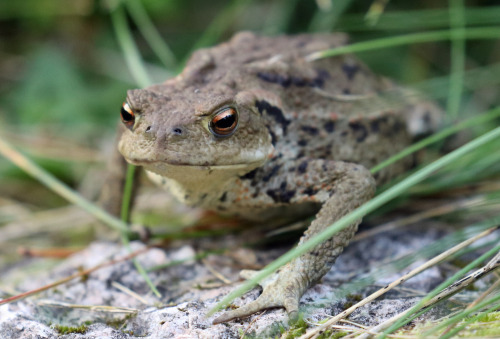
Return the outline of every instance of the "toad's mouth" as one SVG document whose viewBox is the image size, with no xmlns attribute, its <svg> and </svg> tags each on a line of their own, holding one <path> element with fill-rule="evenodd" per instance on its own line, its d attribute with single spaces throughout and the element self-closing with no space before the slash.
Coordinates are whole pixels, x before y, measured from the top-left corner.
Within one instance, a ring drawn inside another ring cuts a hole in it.
<svg viewBox="0 0 500 339">
<path fill-rule="evenodd" d="M 150 160 L 142 159 L 124 158 L 131 164 L 137 166 L 141 166 L 148 170 L 155 171 L 156 168 L 161 167 L 165 167 L 180 168 L 185 167 L 189 168 L 210 169 L 232 169 L 243 168 L 257 165 L 261 163 L 261 161 L 258 161 L 246 163 L 224 164 L 215 164 L 207 162 L 202 164 L 195 164 L 181 161 L 173 160 Z"/>
</svg>

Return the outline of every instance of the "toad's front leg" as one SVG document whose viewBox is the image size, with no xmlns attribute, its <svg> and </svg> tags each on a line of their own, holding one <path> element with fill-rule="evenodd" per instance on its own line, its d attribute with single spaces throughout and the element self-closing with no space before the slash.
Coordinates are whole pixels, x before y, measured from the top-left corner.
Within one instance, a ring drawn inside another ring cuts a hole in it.
<svg viewBox="0 0 500 339">
<path fill-rule="evenodd" d="M 315 202 L 323 204 L 316 217 L 300 240 L 299 244 L 303 243 L 333 223 L 371 198 L 375 190 L 375 182 L 369 171 L 361 165 L 337 161 L 299 159 L 282 166 L 270 182 L 271 186 L 265 193 L 274 199 L 276 203 L 298 204 Z M 333 237 L 284 266 L 270 279 L 263 286 L 263 292 L 256 300 L 235 310 L 224 313 L 214 320 L 214 324 L 248 316 L 260 310 L 275 307 L 284 307 L 292 319 L 298 315 L 299 300 L 306 290 L 320 279 L 328 272 L 335 260 L 356 232 L 360 219 L 339 232 Z"/>
</svg>

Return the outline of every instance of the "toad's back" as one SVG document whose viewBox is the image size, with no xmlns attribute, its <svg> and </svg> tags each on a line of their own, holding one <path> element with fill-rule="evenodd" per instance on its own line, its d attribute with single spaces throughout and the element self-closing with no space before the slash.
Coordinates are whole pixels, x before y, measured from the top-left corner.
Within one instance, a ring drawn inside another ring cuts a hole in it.
<svg viewBox="0 0 500 339">
<path fill-rule="evenodd" d="M 433 128 L 428 113 L 409 105 L 395 105 L 391 108 L 381 100 L 379 93 L 399 90 L 388 80 L 375 74 L 351 54 L 311 61 L 306 58 L 315 52 L 341 46 L 348 42 L 345 34 L 326 34 L 272 37 L 261 37 L 248 33 L 240 33 L 227 43 L 208 49 L 200 50 L 192 57 L 183 73 L 174 81 L 184 83 L 185 87 L 200 92 L 206 91 L 215 96 L 221 95 L 214 87 L 236 93 L 247 90 L 258 90 L 266 98 L 255 101 L 255 107 L 264 116 L 266 126 L 276 150 L 275 156 L 285 159 L 295 159 L 304 157 L 347 161 L 361 164 L 369 168 L 386 159 L 408 145 L 411 133 L 420 133 Z M 407 168 L 410 161 L 408 159 L 377 174 L 376 179 L 380 182 L 395 176 Z M 409 131 L 407 124 L 419 120 L 420 125 L 427 124 L 418 131 Z"/>
</svg>

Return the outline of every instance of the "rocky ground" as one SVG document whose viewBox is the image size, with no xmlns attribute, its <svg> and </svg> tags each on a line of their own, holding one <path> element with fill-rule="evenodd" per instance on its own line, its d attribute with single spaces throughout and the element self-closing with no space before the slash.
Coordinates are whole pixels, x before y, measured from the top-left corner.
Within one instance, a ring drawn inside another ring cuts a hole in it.
<svg viewBox="0 0 500 339">
<path fill-rule="evenodd" d="M 130 261 L 120 262 L 35 296 L 11 304 L 0 306 L 0 338 L 180 338 L 240 338 L 244 332 L 251 337 L 276 337 L 287 327 L 287 318 L 283 309 L 274 309 L 245 319 L 212 326 L 211 321 L 216 315 L 207 317 L 205 313 L 238 284 L 237 273 L 242 266 L 265 264 L 283 252 L 286 248 L 270 249 L 240 249 L 227 253 L 210 255 L 202 260 L 193 260 L 197 252 L 191 242 L 182 242 L 165 249 L 155 248 L 148 249 L 136 258 L 147 268 L 171 262 L 177 264 L 148 273 L 162 295 L 159 299 L 151 292 Z M 327 276 L 303 296 L 301 306 L 305 319 L 312 323 L 336 314 L 399 276 L 398 269 L 392 261 L 409 254 L 413 256 L 426 246 L 443 237 L 447 231 L 445 227 L 420 223 L 418 227 L 389 231 L 354 242 L 348 247 Z M 434 287 L 455 271 L 445 265 L 431 268 L 379 299 L 359 309 L 349 317 L 350 321 L 367 326 L 375 325 L 413 305 L 421 295 Z M 55 269 L 40 276 L 31 277 L 15 288 L 18 292 L 30 290 L 109 260 L 125 256 L 128 252 L 120 244 L 109 242 L 95 242 L 86 249 L 67 259 Z M 256 288 L 233 302 L 238 306 L 255 299 L 261 291 Z M 146 248 L 143 244 L 134 241 L 132 250 Z M 236 284 L 222 283 L 223 276 Z M 433 311 L 426 316 L 431 318 L 440 311 Z M 412 267 L 422 263 L 421 258 Z M 407 272 L 407 267 L 400 270 Z"/>
</svg>

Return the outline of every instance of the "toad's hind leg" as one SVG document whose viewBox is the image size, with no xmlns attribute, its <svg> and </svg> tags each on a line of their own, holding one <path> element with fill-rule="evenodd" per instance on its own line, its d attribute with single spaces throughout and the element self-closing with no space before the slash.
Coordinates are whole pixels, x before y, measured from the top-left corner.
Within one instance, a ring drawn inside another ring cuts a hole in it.
<svg viewBox="0 0 500 339">
<path fill-rule="evenodd" d="M 330 225 L 371 198 L 375 189 L 375 182 L 369 171 L 360 165 L 337 161 L 299 159 L 298 164 L 288 164 L 281 169 L 290 173 L 290 167 L 298 168 L 299 173 L 288 177 L 288 185 L 291 177 L 294 181 L 293 186 L 296 191 L 294 197 L 290 199 L 289 204 L 298 204 L 306 202 L 320 202 L 322 206 L 316 217 L 300 240 L 299 245 L 321 232 Z M 284 307 L 291 318 L 297 318 L 300 298 L 306 290 L 320 279 L 328 272 L 335 260 L 354 235 L 361 220 L 357 220 L 333 236 L 311 250 L 288 263 L 263 283 L 263 292 L 256 300 L 235 310 L 230 311 L 223 314 L 214 320 L 215 324 L 238 318 L 246 317 L 263 309 L 275 307 Z M 273 197 L 290 197 L 289 190 L 283 183 L 282 177 L 275 181 L 276 190 L 270 189 Z M 311 173 L 318 173 L 317 177 L 303 175 L 304 161 L 307 161 L 307 167 L 312 169 Z M 245 277 L 251 277 L 256 273 L 244 272 Z"/>
</svg>

